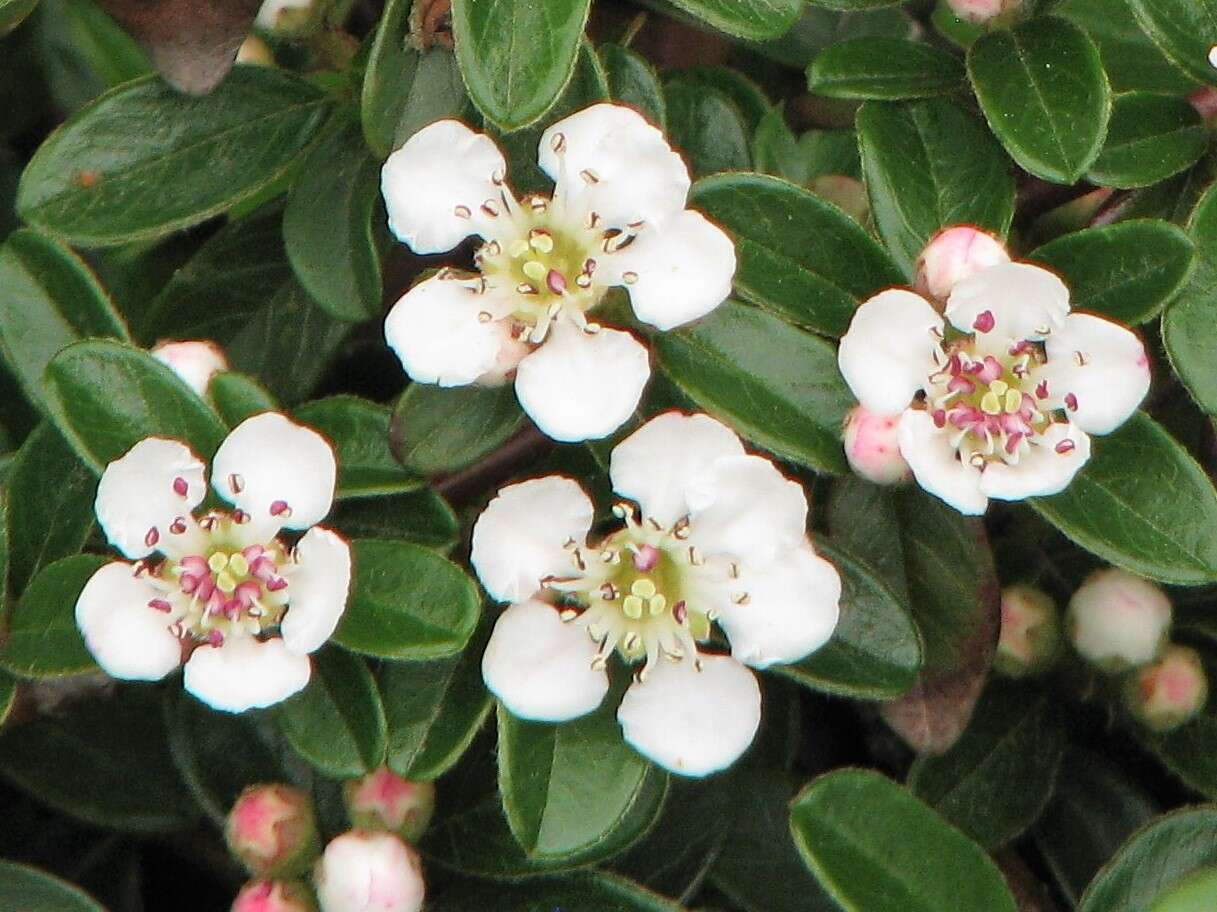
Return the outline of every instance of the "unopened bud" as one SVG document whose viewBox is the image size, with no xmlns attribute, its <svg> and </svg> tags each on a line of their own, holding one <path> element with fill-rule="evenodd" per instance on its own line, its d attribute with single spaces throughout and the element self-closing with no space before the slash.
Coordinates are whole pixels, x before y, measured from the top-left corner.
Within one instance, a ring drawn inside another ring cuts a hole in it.
<svg viewBox="0 0 1217 912">
<path fill-rule="evenodd" d="M 1027 585 L 1017 584 L 1005 588 L 1001 594 L 1000 612 L 1001 620 L 1000 635 L 994 660 L 994 669 L 1010 677 L 1020 677 L 1038 673 L 1050 667 L 1058 652 L 1060 641 L 1060 624 L 1056 607 L 1051 597 L 1042 591 Z"/>
<path fill-rule="evenodd" d="M 954 14 L 961 19 L 979 25 L 989 24 L 1004 17 L 1008 18 L 1020 8 L 1023 0 L 946 0 L 949 6 Z"/>
<path fill-rule="evenodd" d="M 153 348 L 150 353 L 154 358 L 169 367 L 193 390 L 200 396 L 205 395 L 211 379 L 215 374 L 228 369 L 228 362 L 220 348 L 210 341 L 185 341 L 183 342 L 164 342 Z"/>
<path fill-rule="evenodd" d="M 390 833 L 353 830 L 334 839 L 327 846 L 315 869 L 314 883 L 322 912 L 419 912 L 423 906 L 425 890 L 420 861 L 416 852 L 398 837 Z"/>
<path fill-rule="evenodd" d="M 289 881 L 257 881 L 247 884 L 238 894 L 231 907 L 231 912 L 316 912 L 316 906 L 306 888 L 297 883 Z"/>
<path fill-rule="evenodd" d="M 1070 638 L 1078 652 L 1087 660 L 1109 671 L 1120 671 L 1150 662 L 1157 656 L 1165 641 L 1171 622 L 1171 604 L 1162 590 L 1155 585 L 1121 569 L 1110 568 L 1094 572 L 1074 594 L 1069 603 L 1067 622 Z"/>
<path fill-rule="evenodd" d="M 1217 88 L 1207 86 L 1196 90 L 1188 96 L 1188 100 L 1192 106 L 1200 115 L 1207 126 L 1212 127 L 1217 123 Z"/>
<path fill-rule="evenodd" d="M 957 283 L 988 268 L 1008 262 L 1009 257 L 1002 243 L 992 235 L 971 226 L 959 226 L 946 229 L 933 237 L 922 253 L 916 265 L 915 288 L 933 298 L 945 302 Z"/>
<path fill-rule="evenodd" d="M 864 185 L 857 179 L 842 175 L 824 175 L 811 179 L 809 186 L 811 192 L 836 206 L 860 224 L 865 224 L 869 217 L 870 211 L 869 202 Z"/>
<path fill-rule="evenodd" d="M 881 416 L 873 414 L 861 406 L 856 406 L 847 416 L 843 433 L 845 452 L 851 468 L 861 477 L 878 484 L 889 485 L 905 482 L 911 477 L 911 471 L 898 447 L 898 429 L 900 416 Z"/>
<path fill-rule="evenodd" d="M 510 321 L 502 320 L 496 322 L 495 326 L 499 329 L 501 334 L 500 345 L 494 366 L 475 379 L 475 384 L 484 387 L 495 387 L 502 386 L 513 380 L 517 369 L 521 361 L 533 351 L 532 347 L 512 334 Z"/>
<path fill-rule="evenodd" d="M 386 830 L 397 834 L 410 843 L 416 843 L 427 828 L 435 809 L 435 786 L 429 782 L 410 782 L 396 775 L 387 768 L 382 767 L 361 779 L 346 783 L 344 793 L 348 812 L 353 826 L 359 829 Z"/>
<path fill-rule="evenodd" d="M 319 844 L 312 802 L 304 792 L 286 785 L 272 784 L 251 786 L 242 793 L 233 806 L 226 821 L 226 838 L 231 852 L 257 877 L 275 877 L 294 874 L 306 870 L 318 853 Z"/>
<path fill-rule="evenodd" d="M 1168 645 L 1159 659 L 1135 671 L 1128 679 L 1124 693 L 1126 704 L 1133 715 L 1153 731 L 1165 732 L 1178 726 L 1194 717 L 1203 707 L 1207 698 L 1207 680 L 1201 659 L 1195 650 L 1179 645 Z"/>
</svg>

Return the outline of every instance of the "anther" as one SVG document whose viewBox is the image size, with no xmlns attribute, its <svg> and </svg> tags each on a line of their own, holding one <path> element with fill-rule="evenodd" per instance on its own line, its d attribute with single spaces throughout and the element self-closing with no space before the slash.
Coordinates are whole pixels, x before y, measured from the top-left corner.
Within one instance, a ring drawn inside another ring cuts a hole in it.
<svg viewBox="0 0 1217 912">
<path fill-rule="evenodd" d="M 680 600 L 673 605 L 672 610 L 673 617 L 676 623 L 683 625 L 687 617 L 687 608 L 685 600 Z"/>
<path fill-rule="evenodd" d="M 1080 351 L 1075 351 L 1073 354 L 1073 359 L 1078 367 L 1085 366 L 1088 362 L 1086 355 Z"/>
<path fill-rule="evenodd" d="M 468 219 L 471 217 L 471 211 L 467 206 L 459 205 L 454 208 L 454 215 L 459 218 Z"/>
<path fill-rule="evenodd" d="M 250 519 L 249 515 L 239 508 L 233 512 L 232 517 L 233 522 L 239 525 L 246 523 Z"/>
<path fill-rule="evenodd" d="M 1064 402 L 1068 410 L 1075 411 L 1078 409 L 1078 400 L 1075 394 L 1071 392 L 1064 397 Z"/>
<path fill-rule="evenodd" d="M 588 185 L 593 185 L 599 182 L 599 177 L 590 169 L 585 169 L 580 172 L 580 176 Z"/>
<path fill-rule="evenodd" d="M 277 517 L 281 516 L 285 518 L 290 517 L 292 512 L 290 506 L 284 500 L 277 500 L 272 502 L 269 508 L 270 515 Z"/>
<path fill-rule="evenodd" d="M 173 481 L 172 486 L 175 493 L 179 496 L 186 497 L 189 489 L 188 484 L 184 478 L 180 477 L 176 477 Z"/>
<path fill-rule="evenodd" d="M 994 314 L 990 311 L 986 310 L 979 314 L 976 318 L 973 324 L 973 328 L 981 333 L 987 333 L 993 330 L 995 323 Z"/>
<path fill-rule="evenodd" d="M 1073 440 L 1067 439 L 1063 439 L 1056 444 L 1054 449 L 1056 453 L 1064 455 L 1074 450 L 1076 446 Z"/>
<path fill-rule="evenodd" d="M 486 200 L 480 207 L 482 213 L 491 218 L 497 218 L 499 211 L 497 204 L 492 200 Z"/>
<path fill-rule="evenodd" d="M 639 277 L 636 272 L 628 271 L 622 274 L 623 282 L 627 285 L 632 285 L 636 283 Z"/>
<path fill-rule="evenodd" d="M 156 527 L 151 527 L 145 535 L 144 542 L 147 547 L 153 547 L 159 542 L 159 533 Z"/>
<path fill-rule="evenodd" d="M 972 454 L 969 458 L 968 462 L 973 467 L 979 469 L 983 468 L 986 461 L 984 457 L 981 453 L 977 452 Z"/>
<path fill-rule="evenodd" d="M 244 488 L 244 479 L 238 474 L 234 473 L 229 475 L 229 487 L 234 494 L 238 494 L 242 492 Z"/>
<path fill-rule="evenodd" d="M 566 139 L 564 134 L 560 132 L 554 134 L 551 140 L 551 150 L 556 154 L 562 154 L 566 148 Z"/>
<path fill-rule="evenodd" d="M 516 293 L 523 295 L 534 295 L 538 294 L 538 289 L 527 283 L 521 283 L 516 286 Z"/>
<path fill-rule="evenodd" d="M 732 596 L 732 602 L 739 606 L 747 606 L 750 602 L 750 594 L 746 593 L 740 593 Z"/>
<path fill-rule="evenodd" d="M 554 247 L 554 242 L 552 236 L 549 232 L 543 229 L 535 228 L 530 230 L 529 235 L 529 243 L 532 248 L 542 253 L 549 253 L 553 251 Z"/>
<path fill-rule="evenodd" d="M 177 517 L 170 526 L 169 529 L 171 533 L 179 535 L 186 533 L 187 527 L 183 517 Z"/>
<path fill-rule="evenodd" d="M 493 320 L 493 316 L 490 312 L 484 311 L 480 311 L 477 316 L 479 322 L 483 324 L 489 323 Z"/>
<path fill-rule="evenodd" d="M 548 201 L 543 197 L 534 195 L 528 199 L 528 204 L 531 210 L 536 214 L 544 213 L 548 207 Z"/>
<path fill-rule="evenodd" d="M 693 566 L 700 566 L 704 564 L 704 559 L 698 550 L 693 546 L 689 546 L 688 551 L 688 557 L 689 563 Z"/>
<path fill-rule="evenodd" d="M 573 609 L 568 608 L 560 610 L 559 614 L 560 618 L 563 622 L 569 622 L 578 617 L 578 612 Z"/>
<path fill-rule="evenodd" d="M 567 285 L 565 277 L 558 270 L 550 269 L 547 274 L 545 279 L 547 287 L 552 294 L 561 295 L 565 293 Z"/>
<path fill-rule="evenodd" d="M 148 602 L 148 606 L 158 611 L 167 613 L 171 611 L 171 606 L 169 602 L 163 599 L 155 598 Z"/>
</svg>

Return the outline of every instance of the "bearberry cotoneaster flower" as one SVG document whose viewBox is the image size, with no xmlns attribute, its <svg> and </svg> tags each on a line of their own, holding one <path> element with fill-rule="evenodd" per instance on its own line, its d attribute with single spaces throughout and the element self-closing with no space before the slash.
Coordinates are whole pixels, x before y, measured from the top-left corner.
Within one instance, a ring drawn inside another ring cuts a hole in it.
<svg viewBox="0 0 1217 912">
<path fill-rule="evenodd" d="M 185 689 L 215 708 L 235 712 L 277 703 L 303 688 L 311 675 L 309 655 L 327 641 L 344 611 L 351 577 L 349 545 L 333 532 L 316 525 L 331 509 L 337 468 L 332 448 L 319 434 L 269 411 L 249 418 L 230 433 L 214 455 L 212 484 L 217 494 L 235 507 L 231 512 L 211 511 L 196 519 L 192 514 L 208 491 L 204 464 L 180 441 L 148 437 L 106 467 L 97 490 L 96 516 L 110 543 L 136 564 L 118 561 L 103 566 L 87 582 L 76 603 L 76 619 L 89 650 L 103 670 L 115 678 L 157 681 L 185 661 Z M 282 529 L 307 530 L 293 547 L 280 540 Z"/>
<path fill-rule="evenodd" d="M 1031 263 L 1003 262 L 974 272 L 951 286 L 943 318 L 928 301 L 912 291 L 889 288 L 861 304 L 840 344 L 839 365 L 847 382 L 865 409 L 879 416 L 900 416 L 898 444 L 919 485 L 965 514 L 983 514 L 990 498 L 1016 500 L 1061 492 L 1090 456 L 1090 434 L 1107 434 L 1118 428 L 1137 408 L 1150 387 L 1149 363 L 1141 340 L 1128 329 L 1098 316 L 1070 312 L 1069 291 L 1056 275 Z"/>
<path fill-rule="evenodd" d="M 420 861 L 417 852 L 395 835 L 387 832 L 352 830 L 331 840 L 315 867 L 314 881 L 321 912 L 419 912 L 424 904 L 425 884 Z"/>
<path fill-rule="evenodd" d="M 641 753 L 675 773 L 700 777 L 730 765 L 750 744 L 760 719 L 760 689 L 750 669 L 799 660 L 828 641 L 837 621 L 841 583 L 835 568 L 815 553 L 806 533 L 807 503 L 803 490 L 763 457 L 747 454 L 736 434 L 710 417 L 669 412 L 651 420 L 612 450 L 610 474 L 615 492 L 627 500 L 613 510 L 623 526 L 590 540 L 594 506 L 576 482 L 556 475 L 504 487 L 478 519 L 472 537 L 472 563 L 491 597 L 510 604 L 497 621 L 483 658 L 484 681 L 505 707 L 519 718 L 564 721 L 596 710 L 609 689 L 607 663 L 614 653 L 638 671 L 617 712 L 626 740 Z M 707 651 L 715 621 L 730 642 L 730 656 Z"/>
<path fill-rule="evenodd" d="M 637 318 L 664 331 L 706 315 L 729 295 L 736 262 L 732 240 L 697 212 L 684 208 L 691 179 L 684 163 L 658 130 L 630 108 L 600 103 L 555 123 L 540 137 L 539 166 L 556 183 L 552 198 L 533 194 L 518 200 L 505 183 L 506 161 L 491 139 L 454 120 L 437 121 L 414 135 L 384 165 L 381 182 L 392 232 L 419 254 L 446 252 L 472 234 L 483 240 L 475 256 L 478 275 L 445 270 L 413 287 L 394 307 L 386 319 L 385 336 L 413 380 L 450 386 L 500 379 L 516 368 L 515 388 L 522 407 L 546 434 L 563 442 L 605 437 L 632 415 L 650 374 L 648 350 L 630 333 L 597 325 L 588 318 L 611 286 L 625 286 Z"/>
</svg>

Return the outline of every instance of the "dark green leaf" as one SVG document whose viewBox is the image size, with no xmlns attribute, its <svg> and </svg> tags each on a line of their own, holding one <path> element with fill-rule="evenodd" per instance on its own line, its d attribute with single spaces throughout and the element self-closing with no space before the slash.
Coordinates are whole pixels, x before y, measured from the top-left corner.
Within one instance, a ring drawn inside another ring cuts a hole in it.
<svg viewBox="0 0 1217 912">
<path fill-rule="evenodd" d="M 855 221 L 807 191 L 780 180 L 764 176 L 731 174 L 700 180 L 691 191 L 690 205 L 706 213 L 734 237 L 739 264 L 734 282 L 740 294 L 787 319 L 824 333 L 839 334 L 845 331 L 857 304 L 879 290 L 903 282 L 903 276 L 888 256 Z"/>
<path fill-rule="evenodd" d="M 415 492 L 385 497 L 355 499 L 338 502 L 326 521 L 326 525 L 334 528 L 349 538 L 377 538 L 406 540 L 445 552 L 455 546 L 460 532 L 458 520 L 450 506 L 437 494 L 428 489 Z"/>
<path fill-rule="evenodd" d="M 908 277 L 912 277 L 916 260 L 933 235 L 944 227 L 968 223 L 1005 236 L 1014 216 L 1015 183 L 1001 148 L 977 118 L 949 100 L 929 100 L 905 105 L 873 103 L 864 106 L 857 115 L 858 138 L 871 206 L 877 228 Z"/>
<path fill-rule="evenodd" d="M 1217 493 L 1201 468 L 1171 436 L 1144 413 L 1138 413 L 1111 435 L 1094 438 L 1091 458 L 1063 493 L 1047 498 L 1035 498 L 1029 502 L 1046 519 L 1081 546 L 1112 563 L 1149 578 L 1184 585 L 1194 585 L 1217 580 L 1217 540 L 1211 532 L 1217 525 Z"/>
<path fill-rule="evenodd" d="M 33 579 L 10 614 L 7 634 L 0 649 L 0 667 L 18 676 L 35 678 L 64 676 L 95 670 L 95 663 L 84 642 L 75 619 L 76 601 L 89 578 L 102 566 L 109 563 L 109 558 L 86 554 L 76 554 L 49 565 Z"/>
<path fill-rule="evenodd" d="M 1149 912 L 1206 912 L 1217 905 L 1217 867 L 1209 867 L 1198 870 L 1168 889 L 1160 893 Z"/>
<path fill-rule="evenodd" d="M 4 724 L 15 705 L 18 688 L 18 679 L 6 672 L 0 672 L 0 725 Z"/>
<path fill-rule="evenodd" d="M 0 860 L 0 908 L 10 909 L 16 912 L 105 912 L 102 906 L 75 886 L 36 869 L 8 861 Z M 4 8 L 0 5 L 0 14 Z"/>
<path fill-rule="evenodd" d="M 680 70 L 673 80 L 684 86 L 693 86 L 715 91 L 732 103 L 741 117 L 746 131 L 749 135 L 754 132 L 760 120 L 773 107 L 763 89 L 752 80 L 737 69 L 723 66 L 694 66 Z"/>
<path fill-rule="evenodd" d="M 1074 183 L 1092 164 L 1101 151 L 1111 111 L 1111 92 L 1096 48 L 1086 33 L 1068 20 L 1039 16 L 1009 30 L 992 31 L 975 43 L 968 53 L 968 72 L 978 99 L 991 128 L 1017 163 L 1036 176 L 1059 183 Z"/>
<path fill-rule="evenodd" d="M 0 37 L 6 35 L 18 26 L 37 6 L 39 0 L 0 0 Z"/>
<path fill-rule="evenodd" d="M 928 97 L 952 93 L 964 84 L 964 69 L 960 61 L 946 52 L 925 43 L 884 37 L 866 37 L 834 45 L 819 54 L 808 69 L 808 87 L 813 92 L 830 97 L 854 99 L 904 99 Z"/>
<path fill-rule="evenodd" d="M 1096 313 L 1125 324 L 1141 323 L 1153 317 L 1174 296 L 1191 272 L 1196 247 L 1183 231 L 1167 222 L 1151 220 L 1133 220 L 1067 234 L 1034 251 L 1028 258 L 1042 263 L 1061 275 L 1070 288 L 1072 309 Z"/>
<path fill-rule="evenodd" d="M 586 871 L 558 880 L 532 881 L 525 885 L 492 884 L 476 881 L 467 881 L 447 889 L 429 908 L 430 912 L 468 912 L 472 910 L 493 910 L 497 912 L 685 912 L 677 904 L 621 877 L 604 871 Z"/>
<path fill-rule="evenodd" d="M 669 137 L 673 145 L 684 157 L 693 175 L 699 177 L 726 171 L 747 170 L 751 164 L 747 129 L 738 109 L 727 96 L 713 88 L 678 80 L 665 86 L 665 97 Z"/>
<path fill-rule="evenodd" d="M 1217 360 L 1217 188 L 1207 191 L 1196 206 L 1188 223 L 1188 231 L 1196 246 L 1196 266 L 1187 285 L 1165 312 L 1162 321 L 1163 344 L 1173 367 L 1201 408 L 1211 414 L 1217 414 L 1217 373 L 1212 369 Z"/>
<path fill-rule="evenodd" d="M 1105 70 L 1115 92 L 1146 91 L 1163 94 L 1184 95 L 1196 87 L 1196 83 L 1171 63 L 1138 25 L 1127 0 L 1065 0 L 1053 8 L 1054 14 L 1070 19 L 1087 31 L 1099 48 Z"/>
<path fill-rule="evenodd" d="M 391 446 L 399 462 L 409 470 L 424 475 L 432 475 L 456 470 L 470 464 L 500 446 L 525 423 L 512 386 L 508 385 L 490 388 L 474 385 L 450 388 L 418 383 L 411 385 L 397 402 L 392 416 L 391 431 Z"/>
<path fill-rule="evenodd" d="M 857 12 L 839 12 L 823 8 L 826 4 L 807 4 L 792 27 L 782 37 L 751 45 L 757 52 L 788 67 L 802 70 L 806 68 L 821 51 L 838 42 L 866 36 L 883 36 L 905 39 L 915 37 L 921 33 L 921 27 L 915 24 L 904 10 L 894 7 Z"/>
<path fill-rule="evenodd" d="M 406 471 L 397 463 L 389 449 L 390 413 L 388 408 L 354 396 L 336 396 L 308 403 L 294 411 L 297 419 L 319 431 L 331 441 L 337 453 L 339 469 L 337 496 L 341 498 L 402 493 L 416 489 L 422 484 L 422 479 Z"/>
<path fill-rule="evenodd" d="M 1145 93 L 1128 93 L 1115 98 L 1106 142 L 1101 153 L 1090 168 L 1088 180 L 1102 186 L 1124 188 L 1144 187 L 1157 183 L 1195 164 L 1208 148 L 1208 132 L 1200 115 L 1186 99 L 1166 97 Z"/>
<path fill-rule="evenodd" d="M 903 788 L 870 770 L 846 769 L 824 775 L 805 788 L 792 804 L 791 827 L 802 856 L 824 887 L 845 908 L 881 912 L 1015 912 L 1015 904 L 996 866 L 977 845 L 950 826 Z"/>
<path fill-rule="evenodd" d="M 364 540 L 353 542 L 354 578 L 346 609 L 334 640 L 352 651 L 383 658 L 428 659 L 452 655 L 463 650 L 477 622 L 480 606 L 476 586 L 459 568 L 430 549 L 404 541 Z"/>
<path fill-rule="evenodd" d="M 1141 27 L 1172 61 L 1194 79 L 1217 85 L 1217 70 L 1212 67 L 1208 59 L 1211 48 L 1217 44 L 1217 0 L 1127 0 Z"/>
<path fill-rule="evenodd" d="M 633 107 L 645 116 L 649 121 L 662 129 L 666 129 L 666 105 L 662 86 L 654 68 L 644 57 L 628 48 L 615 44 L 601 44 L 598 50 L 608 80 L 610 95 L 615 102 Z"/>
<path fill-rule="evenodd" d="M 681 390 L 705 410 L 735 428 L 739 433 L 779 456 L 827 473 L 843 473 L 846 467 L 839 435 L 845 413 L 852 407 L 853 398 L 837 371 L 835 348 L 821 338 L 805 333 L 758 309 L 728 301 L 694 326 L 655 337 L 655 345 L 661 366 Z"/>
<path fill-rule="evenodd" d="M 209 459 L 227 432 L 219 418 L 172 370 L 144 352 L 118 342 L 100 340 L 76 342 L 59 352 L 50 362 L 43 383 L 52 420 L 83 461 L 98 472 L 145 437 L 156 436 L 181 440 L 189 445 L 201 459 Z"/>
<path fill-rule="evenodd" d="M 251 197 L 283 175 L 314 137 L 329 105 L 313 86 L 274 67 L 237 67 L 215 92 L 198 98 L 177 93 L 157 77 L 126 83 L 91 103 L 43 143 L 22 176 L 17 205 L 24 220 L 84 246 L 100 246 L 159 236 L 207 219 Z"/>
<path fill-rule="evenodd" d="M 226 371 L 212 377 L 208 387 L 208 395 L 216 410 L 228 426 L 234 427 L 247 418 L 262 412 L 277 410 L 278 406 L 273 397 L 256 381 L 244 374 L 233 371 Z"/>
<path fill-rule="evenodd" d="M 738 37 L 760 40 L 779 37 L 786 32 L 799 16 L 802 4 L 797 0 L 673 0 L 673 5 L 719 30 Z"/>
</svg>

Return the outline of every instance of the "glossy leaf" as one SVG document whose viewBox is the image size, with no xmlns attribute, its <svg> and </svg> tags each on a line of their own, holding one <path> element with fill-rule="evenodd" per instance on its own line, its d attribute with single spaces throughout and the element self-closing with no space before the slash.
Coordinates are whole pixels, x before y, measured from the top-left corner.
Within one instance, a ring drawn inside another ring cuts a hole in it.
<svg viewBox="0 0 1217 912">
<path fill-rule="evenodd" d="M 720 172 L 747 170 L 751 164 L 747 129 L 738 109 L 727 96 L 715 89 L 678 80 L 671 83 L 664 89 L 669 138 L 674 148 L 682 154 L 694 177 L 702 177 Z"/>
<path fill-rule="evenodd" d="M 158 236 L 201 222 L 249 198 L 284 174 L 314 137 L 329 105 L 311 84 L 274 68 L 240 67 L 212 94 L 196 98 L 179 94 L 157 78 L 129 82 L 100 97 L 77 114 L 40 147 L 23 174 L 17 201 L 18 211 L 27 222 L 85 246 L 102 246 Z"/>
<path fill-rule="evenodd" d="M 1207 867 L 1196 872 L 1159 894 L 1149 912 L 1206 912 L 1217 904 L 1217 867 Z"/>
<path fill-rule="evenodd" d="M 1193 211 L 1188 223 L 1188 232 L 1196 246 L 1196 265 L 1187 285 L 1165 312 L 1161 324 L 1163 343 L 1172 366 L 1202 409 L 1211 414 L 1217 414 L 1217 373 L 1211 368 L 1217 361 L 1217 188 L 1206 192 Z"/>
<path fill-rule="evenodd" d="M 1196 88 L 1196 83 L 1167 59 L 1137 23 L 1128 0 L 1065 0 L 1053 8 L 1053 13 L 1073 21 L 1087 31 L 1099 48 L 1105 70 L 1116 93 L 1144 91 L 1170 95 L 1183 95 Z"/>
<path fill-rule="evenodd" d="M 256 381 L 244 374 L 233 371 L 225 371 L 212 377 L 208 387 L 208 397 L 218 413 L 228 426 L 234 427 L 247 418 L 264 411 L 277 410 L 278 406 L 273 397 Z"/>
<path fill-rule="evenodd" d="M 6 35 L 23 22 L 26 17 L 30 15 L 37 6 L 39 0 L 0 0 L 0 37 Z"/>
<path fill-rule="evenodd" d="M 882 37 L 867 37 L 835 44 L 819 54 L 808 69 L 808 88 L 815 93 L 835 98 L 892 100 L 930 97 L 954 92 L 964 84 L 964 68 L 958 60 L 946 52 L 925 43 Z"/>
<path fill-rule="evenodd" d="M 727 230 L 735 240 L 738 263 L 735 285 L 741 295 L 789 320 L 821 332 L 837 335 L 845 331 L 857 305 L 874 293 L 904 280 L 894 263 L 855 221 L 809 192 L 784 181 L 758 175 L 729 175 L 700 180 L 691 191 L 690 204 Z"/>
<path fill-rule="evenodd" d="M 378 538 L 410 541 L 444 552 L 453 548 L 459 538 L 460 528 L 457 518 L 451 507 L 438 494 L 426 489 L 410 493 L 390 496 L 339 501 L 324 523 L 349 538 Z"/>
<path fill-rule="evenodd" d="M 0 907 L 25 912 L 105 912 L 103 907 L 77 887 L 37 869 L 10 861 L 0 860 Z"/>
<path fill-rule="evenodd" d="M 409 470 L 425 476 L 461 469 L 499 447 L 523 425 L 525 420 L 511 385 L 489 388 L 474 385 L 450 388 L 417 383 L 411 385 L 399 399 L 393 411 L 391 427 L 391 447 L 399 462 Z"/>
<path fill-rule="evenodd" d="M 666 105 L 662 85 L 652 64 L 639 54 L 629 48 L 615 44 L 602 44 L 598 49 L 608 81 L 610 94 L 615 103 L 626 104 L 642 113 L 649 121 L 662 129 L 666 128 Z"/>
<path fill-rule="evenodd" d="M 699 65 L 681 69 L 673 78 L 672 83 L 684 86 L 699 87 L 716 92 L 732 104 L 740 116 L 748 135 L 754 132 L 760 120 L 772 107 L 765 90 L 752 79 L 738 69 L 732 67 Z"/>
<path fill-rule="evenodd" d="M 1168 178 L 1193 165 L 1202 157 L 1208 146 L 1208 132 L 1200 115 L 1185 99 L 1167 97 L 1146 93 L 1126 93 L 1115 98 L 1105 146 L 1089 170 L 1088 180 L 1101 186 L 1127 188 L 1150 186 Z"/>
<path fill-rule="evenodd" d="M 1217 84 L 1217 73 L 1207 60 L 1212 47 L 1217 44 L 1217 2 L 1213 0 L 1127 0 L 1141 27 L 1172 61 L 1194 79 L 1211 84 Z"/>
<path fill-rule="evenodd" d="M 719 30 L 735 36 L 759 40 L 777 37 L 785 33 L 798 17 L 801 10 L 801 4 L 795 0 L 673 0 L 673 5 Z"/>
<path fill-rule="evenodd" d="M 355 396 L 336 396 L 308 403 L 295 411 L 298 420 L 322 433 L 334 445 L 339 467 L 337 496 L 341 498 L 396 494 L 414 490 L 422 484 L 422 479 L 403 469 L 394 458 L 389 448 L 390 412 L 388 408 Z"/>
<path fill-rule="evenodd" d="M 111 559 L 95 555 L 77 554 L 52 563 L 35 577 L 11 611 L 7 634 L 0 649 L 0 667 L 20 677 L 37 678 L 70 675 L 96 670 L 95 663 L 85 644 L 75 619 L 76 601 L 89 578 Z"/>
<path fill-rule="evenodd" d="M 645 912 L 684 912 L 683 907 L 624 878 L 606 871 L 589 870 L 558 880 L 537 881 L 518 885 L 470 881 L 450 886 L 429 908 L 431 912 L 466 912 L 473 909 L 492 909 L 496 912 Z"/>
<path fill-rule="evenodd" d="M 1069 20 L 1039 16 L 1011 29 L 991 32 L 973 44 L 968 56 L 968 74 L 988 123 L 1016 162 L 1034 175 L 1058 183 L 1072 183 L 1085 173 L 1100 153 L 1111 111 L 1111 93 L 1096 46 L 1084 32 Z"/>
</svg>

